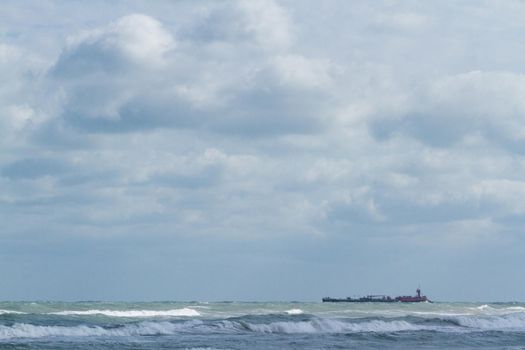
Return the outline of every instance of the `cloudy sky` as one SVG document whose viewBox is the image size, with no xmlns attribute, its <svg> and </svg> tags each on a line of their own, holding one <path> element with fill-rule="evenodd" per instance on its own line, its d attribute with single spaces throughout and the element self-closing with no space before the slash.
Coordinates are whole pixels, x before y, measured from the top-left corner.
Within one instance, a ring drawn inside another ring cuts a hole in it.
<svg viewBox="0 0 525 350">
<path fill-rule="evenodd" d="M 524 261 L 525 177 L 525 3 L 519 1 L 164 1 L 13 1 L 2 2 L 0 18 L 0 299 L 221 300 L 318 300 L 322 297 L 372 293 L 411 294 L 419 283 L 430 298 L 441 300 L 525 300 Z"/>
</svg>

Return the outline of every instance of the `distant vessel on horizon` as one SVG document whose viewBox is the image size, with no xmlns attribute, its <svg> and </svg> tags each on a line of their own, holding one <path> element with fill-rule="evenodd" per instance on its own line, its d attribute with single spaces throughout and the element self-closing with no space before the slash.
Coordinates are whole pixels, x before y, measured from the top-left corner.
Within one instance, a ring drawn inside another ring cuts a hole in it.
<svg viewBox="0 0 525 350">
<path fill-rule="evenodd" d="M 326 297 L 322 298 L 322 302 L 379 302 L 383 303 L 402 302 L 406 303 L 425 302 L 432 302 L 424 294 L 422 297 L 420 288 L 417 288 L 415 296 L 402 296 L 392 297 L 384 295 L 368 295 L 363 297 L 357 298 L 353 298 L 349 297 L 345 298 L 336 298 Z"/>
</svg>

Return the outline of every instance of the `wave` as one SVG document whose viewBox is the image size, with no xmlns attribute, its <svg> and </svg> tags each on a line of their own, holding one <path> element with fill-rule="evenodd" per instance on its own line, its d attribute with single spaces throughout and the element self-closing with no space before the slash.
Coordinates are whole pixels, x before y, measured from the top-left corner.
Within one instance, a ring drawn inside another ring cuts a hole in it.
<svg viewBox="0 0 525 350">
<path fill-rule="evenodd" d="M 514 306 L 512 307 L 508 307 L 504 309 L 507 310 L 515 312 L 521 312 L 525 311 L 525 307 L 518 306 Z"/>
<path fill-rule="evenodd" d="M 52 312 L 48 314 L 65 316 L 72 315 L 103 315 L 113 317 L 127 317 L 131 318 L 152 317 L 192 317 L 202 315 L 197 311 L 190 308 L 181 308 L 183 309 L 161 310 L 127 310 L 123 311 L 119 310 L 68 310 L 57 312 Z"/>
<path fill-rule="evenodd" d="M 316 320 L 297 322 L 277 322 L 266 324 L 243 324 L 246 328 L 252 331 L 266 333 L 283 333 L 287 334 L 300 333 L 358 333 L 375 332 L 386 333 L 406 331 L 433 330 L 443 329 L 445 327 L 440 327 L 414 324 L 400 320 L 390 321 L 374 320 L 366 322 L 354 323 L 344 322 L 339 320 L 327 319 L 314 319 Z"/>
<path fill-rule="evenodd" d="M 486 304 L 484 304 L 475 308 L 478 310 L 482 310 L 493 309 L 492 307 Z"/>
<path fill-rule="evenodd" d="M 514 313 L 502 316 L 455 316 L 439 318 L 426 318 L 410 317 L 406 319 L 369 319 L 365 320 L 349 319 L 315 318 L 299 321 L 256 322 L 242 318 L 217 320 L 207 320 L 197 319 L 182 321 L 145 321 L 108 327 L 93 325 L 62 326 L 54 325 L 45 326 L 26 323 L 16 323 L 12 325 L 0 325 L 0 339 L 56 337 L 111 337 L 172 335 L 184 333 L 204 334 L 217 333 L 241 333 L 245 332 L 287 334 L 333 333 L 337 334 L 360 333 L 386 333 L 427 331 L 436 332 L 473 332 L 491 330 L 500 330 L 521 331 L 525 330 L 525 314 Z M 101 310 L 86 310 L 94 313 Z"/>
<path fill-rule="evenodd" d="M 26 314 L 26 313 L 18 311 L 12 310 L 6 310 L 0 309 L 0 315 L 7 314 Z"/>
<path fill-rule="evenodd" d="M 525 314 L 521 313 L 517 313 L 500 316 L 484 316 L 480 317 L 466 316 L 459 316 L 447 320 L 457 323 L 457 325 L 470 328 L 485 330 L 502 330 L 506 329 L 515 330 L 525 330 Z"/>
<path fill-rule="evenodd" d="M 256 324 L 248 323 L 242 323 L 246 329 L 257 332 L 271 333 L 356 333 L 377 332 L 388 333 L 408 331 L 467 332 L 471 331 L 500 330 L 521 331 L 525 330 L 525 313 L 520 314 L 516 313 L 500 316 L 488 316 L 458 315 L 435 318 L 410 318 L 406 320 L 373 320 L 362 322 L 351 322 L 334 319 L 325 319 L 321 318 L 298 322 L 277 322 Z"/>
<path fill-rule="evenodd" d="M 154 322 L 150 321 L 124 325 L 119 327 L 110 328 L 82 325 L 69 327 L 65 326 L 47 326 L 17 323 L 10 326 L 0 325 L 0 339 L 58 337 L 113 337 L 136 336 L 172 335 L 184 332 L 206 333 L 215 332 L 237 333 L 242 332 L 273 333 L 293 334 L 298 333 L 347 333 L 370 332 L 392 332 L 422 330 L 431 330 L 435 328 L 431 326 L 416 325 L 403 321 L 374 321 L 359 323 L 347 323 L 342 321 L 326 319 L 316 319 L 311 321 L 295 322 L 277 322 L 266 324 L 258 324 L 239 321 L 232 321 L 226 320 L 210 323 L 205 323 L 200 320 L 196 320 L 179 323 L 165 322 Z"/>
<path fill-rule="evenodd" d="M 300 309 L 292 309 L 285 311 L 286 314 L 291 315 L 299 315 L 304 313 L 304 311 Z"/>
<path fill-rule="evenodd" d="M 21 323 L 17 323 L 10 326 L 0 325 L 0 339 L 25 338 L 60 337 L 80 337 L 93 336 L 97 337 L 106 336 L 135 336 L 158 335 L 166 335 L 173 334 L 181 330 L 186 325 L 167 322 L 141 322 L 143 323 L 127 325 L 119 328 L 108 329 L 98 326 L 90 326 L 82 325 L 70 327 L 64 326 L 43 326 Z"/>
</svg>

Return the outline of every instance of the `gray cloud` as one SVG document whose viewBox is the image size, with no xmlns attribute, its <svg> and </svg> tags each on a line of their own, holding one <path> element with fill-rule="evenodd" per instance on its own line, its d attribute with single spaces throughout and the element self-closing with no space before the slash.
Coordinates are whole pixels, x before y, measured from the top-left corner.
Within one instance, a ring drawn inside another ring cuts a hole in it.
<svg viewBox="0 0 525 350">
<path fill-rule="evenodd" d="M 525 80 L 521 74 L 506 72 L 485 72 L 475 71 L 453 76 L 448 76 L 431 82 L 427 87 L 412 98 L 419 102 L 414 103 L 410 112 L 391 119 L 377 119 L 371 125 L 372 134 L 380 139 L 401 134 L 413 137 L 431 146 L 442 147 L 452 147 L 459 144 L 471 144 L 485 141 L 494 143 L 511 151 L 523 152 L 522 146 L 524 134 L 521 126 L 524 109 L 522 98 Z"/>
<path fill-rule="evenodd" d="M 94 132 L 127 132 L 151 128 L 189 128 L 241 135 L 296 133 L 313 132 L 322 128 L 321 120 L 329 114 L 330 94 L 323 87 L 331 78 L 324 63 L 295 54 L 282 54 L 287 48 L 289 31 L 284 10 L 270 2 L 249 4 L 240 3 L 230 7 L 240 24 L 228 30 L 237 30 L 242 36 L 227 35 L 222 38 L 229 46 L 225 48 L 209 43 L 187 41 L 175 46 L 174 35 L 153 18 L 141 15 L 126 16 L 107 26 L 72 38 L 70 44 L 61 54 L 51 72 L 65 98 L 61 115 L 67 123 L 79 129 Z M 238 57 L 237 47 L 244 57 Z M 228 57 L 221 57 L 225 49 Z"/>
<path fill-rule="evenodd" d="M 55 175 L 63 173 L 69 168 L 63 163 L 55 159 L 22 159 L 24 160 L 19 160 L 7 165 L 2 168 L 1 174 L 9 178 L 36 178 L 48 175 Z"/>
</svg>

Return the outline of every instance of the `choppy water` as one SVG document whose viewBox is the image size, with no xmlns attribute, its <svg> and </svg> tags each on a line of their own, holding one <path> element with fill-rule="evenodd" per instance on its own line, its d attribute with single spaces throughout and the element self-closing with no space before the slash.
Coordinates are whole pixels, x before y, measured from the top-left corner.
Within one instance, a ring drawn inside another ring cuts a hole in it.
<svg viewBox="0 0 525 350">
<path fill-rule="evenodd" d="M 325 303 L 185 303 L 172 302 L 140 303 L 79 302 L 75 303 L 40 302 L 0 302 L 0 349 L 353 349 L 375 349 L 379 348 L 402 349 L 471 349 L 475 348 L 492 349 L 525 349 L 525 304 L 517 303 L 482 304 L 478 303 L 363 304 Z"/>
</svg>

